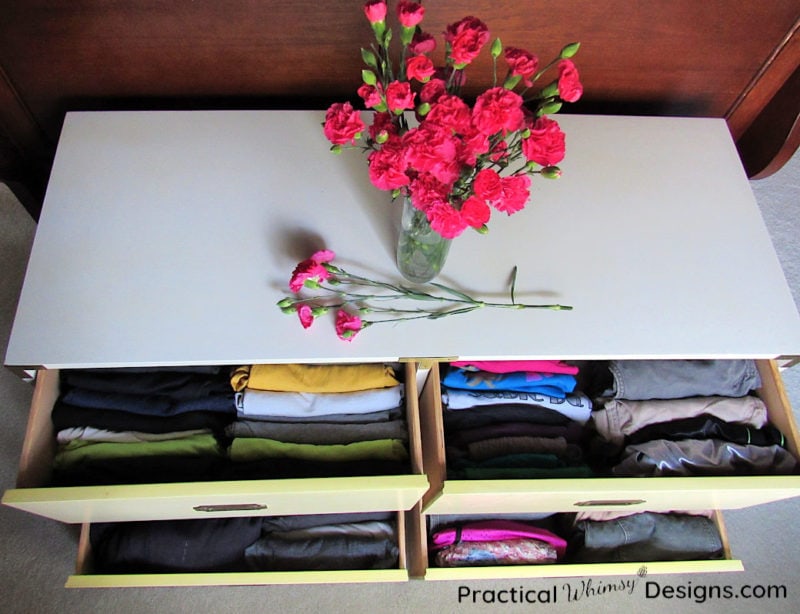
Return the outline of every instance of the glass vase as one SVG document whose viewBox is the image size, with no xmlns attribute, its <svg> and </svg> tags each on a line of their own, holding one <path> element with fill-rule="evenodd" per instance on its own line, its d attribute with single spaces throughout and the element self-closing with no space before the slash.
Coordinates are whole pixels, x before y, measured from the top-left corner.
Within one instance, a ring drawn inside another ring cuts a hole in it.
<svg viewBox="0 0 800 614">
<path fill-rule="evenodd" d="M 445 262 L 449 251 L 451 240 L 444 238 L 431 227 L 424 212 L 414 207 L 408 197 L 403 199 L 401 221 L 396 254 L 396 262 L 398 269 L 405 279 L 415 283 L 424 283 L 430 281 L 440 273 Z"/>
</svg>

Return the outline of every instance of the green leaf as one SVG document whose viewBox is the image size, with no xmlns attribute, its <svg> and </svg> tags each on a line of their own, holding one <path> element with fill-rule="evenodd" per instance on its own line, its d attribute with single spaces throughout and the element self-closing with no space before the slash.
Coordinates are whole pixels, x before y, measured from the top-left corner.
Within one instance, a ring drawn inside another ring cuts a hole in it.
<svg viewBox="0 0 800 614">
<path fill-rule="evenodd" d="M 464 293 L 444 285 L 434 282 L 429 282 L 434 286 L 440 289 L 461 299 L 466 300 L 470 302 L 475 302 L 473 298 Z"/>
<path fill-rule="evenodd" d="M 370 67 L 377 70 L 378 66 L 377 59 L 374 53 L 368 49 L 362 48 L 361 50 L 362 58 L 365 64 Z"/>
<path fill-rule="evenodd" d="M 374 86 L 377 82 L 376 74 L 369 70 L 365 69 L 362 72 L 362 79 L 365 84 Z"/>
<path fill-rule="evenodd" d="M 567 45 L 562 49 L 560 54 L 560 58 L 564 59 L 573 57 L 578 51 L 580 47 L 580 42 L 575 42 Z"/>
<path fill-rule="evenodd" d="M 466 307 L 458 309 L 435 313 L 430 314 L 428 317 L 430 319 L 438 319 L 453 315 L 458 315 L 471 312 L 479 308 L 481 305 L 474 305 L 472 306 Z"/>
</svg>

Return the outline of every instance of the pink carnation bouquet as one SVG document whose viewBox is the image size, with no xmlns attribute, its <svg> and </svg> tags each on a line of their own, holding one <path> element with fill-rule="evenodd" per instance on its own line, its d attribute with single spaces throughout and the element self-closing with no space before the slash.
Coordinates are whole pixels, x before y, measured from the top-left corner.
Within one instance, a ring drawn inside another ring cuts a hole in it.
<svg viewBox="0 0 800 614">
<path fill-rule="evenodd" d="M 579 43 L 567 44 L 553 61 L 541 67 L 537 56 L 519 47 L 504 47 L 498 37 L 492 43 L 487 25 L 472 15 L 447 26 L 444 35 L 444 66 L 435 66 L 431 57 L 437 47 L 435 38 L 421 27 L 425 10 L 420 3 L 404 0 L 397 2 L 396 15 L 399 25 L 400 58 L 395 67 L 389 47 L 395 39 L 386 22 L 388 9 L 385 0 L 367 0 L 363 10 L 376 39 L 369 49 L 360 50 L 365 66 L 358 94 L 372 114 L 370 126 L 365 125 L 362 114 L 348 102 L 332 104 L 325 115 L 324 133 L 337 153 L 346 147 L 362 147 L 368 156 L 369 177 L 374 187 L 410 198 L 414 207 L 424 213 L 431 227 L 444 238 L 454 238 L 469 227 L 485 233 L 493 209 L 510 215 L 524 208 L 530 197 L 531 177 L 558 178 L 561 172 L 557 165 L 565 157 L 565 134 L 550 116 L 560 111 L 563 102 L 575 102 L 583 95 L 577 67 L 571 59 L 578 51 Z M 488 44 L 493 62 L 493 85 L 468 102 L 461 94 L 466 69 Z M 498 79 L 498 60 L 502 55 L 507 71 L 501 83 Z M 539 90 L 533 86 L 549 72 L 554 76 Z"/>
</svg>

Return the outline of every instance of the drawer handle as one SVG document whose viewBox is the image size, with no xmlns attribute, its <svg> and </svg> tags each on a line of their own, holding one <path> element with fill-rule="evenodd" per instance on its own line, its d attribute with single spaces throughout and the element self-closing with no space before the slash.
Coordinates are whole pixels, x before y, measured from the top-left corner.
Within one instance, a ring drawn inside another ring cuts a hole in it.
<svg viewBox="0 0 800 614">
<path fill-rule="evenodd" d="M 637 499 L 633 499 L 629 500 L 600 500 L 580 501 L 575 503 L 574 505 L 580 507 L 605 506 L 623 506 L 636 505 L 645 503 L 645 500 Z"/>
<path fill-rule="evenodd" d="M 230 504 L 208 505 L 200 505 L 192 507 L 194 510 L 200 512 L 219 512 L 242 511 L 255 511 L 267 509 L 267 505 L 251 503 L 253 504 Z"/>
</svg>

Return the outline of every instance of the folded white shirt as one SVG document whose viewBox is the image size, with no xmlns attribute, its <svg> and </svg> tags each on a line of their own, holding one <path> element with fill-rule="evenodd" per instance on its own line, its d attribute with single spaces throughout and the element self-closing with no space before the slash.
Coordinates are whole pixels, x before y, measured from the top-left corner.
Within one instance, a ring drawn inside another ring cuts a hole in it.
<svg viewBox="0 0 800 614">
<path fill-rule="evenodd" d="M 238 415 L 245 417 L 273 416 L 288 417 L 310 417 L 337 414 L 353 414 L 368 413 L 396 408 L 401 404 L 403 397 L 402 384 L 391 387 L 363 391 L 334 393 L 279 392 L 248 389 L 235 395 L 237 411 Z"/>
<path fill-rule="evenodd" d="M 533 405 L 557 411 L 571 419 L 583 423 L 589 419 L 592 411 L 592 402 L 584 393 L 568 394 L 565 399 L 537 393 L 513 391 L 486 391 L 462 390 L 449 388 L 441 394 L 443 403 L 451 410 L 467 409 L 482 406 L 513 404 Z"/>
</svg>

